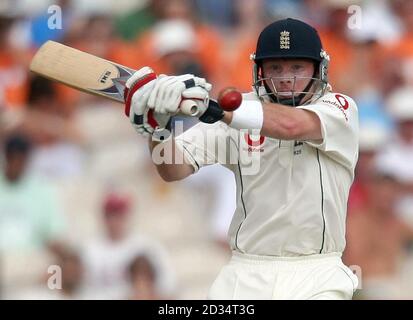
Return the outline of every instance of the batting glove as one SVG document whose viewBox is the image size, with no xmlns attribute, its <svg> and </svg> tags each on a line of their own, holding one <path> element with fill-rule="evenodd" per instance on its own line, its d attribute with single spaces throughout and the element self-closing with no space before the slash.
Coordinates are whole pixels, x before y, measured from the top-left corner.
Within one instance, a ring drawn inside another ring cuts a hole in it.
<svg viewBox="0 0 413 320">
<path fill-rule="evenodd" d="M 211 84 L 207 83 L 204 78 L 200 78 L 190 74 L 178 76 L 164 76 L 157 81 L 152 91 L 151 91 L 149 99 L 147 103 L 148 107 L 155 110 L 155 112 L 163 114 L 169 113 L 170 114 L 175 114 L 179 111 L 179 107 L 182 101 L 182 94 L 186 89 L 198 86 L 203 88 L 208 91 L 212 88 Z"/>
<path fill-rule="evenodd" d="M 170 114 L 159 114 L 148 108 L 147 104 L 150 94 L 158 80 L 164 76 L 158 78 L 152 69 L 148 67 L 143 67 L 131 76 L 126 83 L 126 86 L 124 94 L 125 100 L 125 113 L 129 118 L 132 125 L 138 133 L 147 136 L 152 135 L 156 132 L 160 140 L 164 140 L 163 136 L 169 134 Z"/>
<path fill-rule="evenodd" d="M 188 101 L 192 101 L 196 103 L 198 111 L 198 117 L 201 122 L 208 123 L 214 123 L 220 120 L 224 117 L 224 112 L 219 106 L 217 102 L 209 98 L 209 91 L 203 87 L 197 86 L 185 90 L 182 94 L 183 100 L 180 107 L 182 108 L 184 103 Z"/>
</svg>

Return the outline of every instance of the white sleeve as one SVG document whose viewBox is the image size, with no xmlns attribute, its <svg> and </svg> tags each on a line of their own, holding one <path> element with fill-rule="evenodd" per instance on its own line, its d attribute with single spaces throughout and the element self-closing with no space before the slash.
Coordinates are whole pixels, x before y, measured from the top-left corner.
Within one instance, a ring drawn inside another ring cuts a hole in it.
<svg viewBox="0 0 413 320">
<path fill-rule="evenodd" d="M 358 121 L 358 112 L 356 103 L 350 98 L 342 94 L 330 93 L 320 98 L 315 104 L 297 107 L 299 108 L 313 112 L 320 118 L 323 141 L 305 141 L 310 145 L 324 152 L 330 157 L 353 171 L 358 157 L 358 132 L 359 128 Z"/>
<path fill-rule="evenodd" d="M 213 124 L 199 123 L 175 138 L 175 143 L 178 148 L 180 148 L 183 153 L 185 158 L 193 167 L 196 173 L 201 167 L 205 166 L 220 163 L 225 165 L 227 157 L 229 136 L 229 127 L 224 123 L 219 121 Z"/>
</svg>

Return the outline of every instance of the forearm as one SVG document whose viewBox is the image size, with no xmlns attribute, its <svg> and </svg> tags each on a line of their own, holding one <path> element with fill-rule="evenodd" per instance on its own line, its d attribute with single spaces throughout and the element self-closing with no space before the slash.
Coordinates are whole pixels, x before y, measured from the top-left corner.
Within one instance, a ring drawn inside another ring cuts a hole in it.
<svg viewBox="0 0 413 320">
<path fill-rule="evenodd" d="M 185 162 L 185 157 L 181 150 L 177 148 L 174 139 L 172 138 L 166 142 L 160 142 L 152 141 L 152 138 L 149 138 L 149 147 L 153 163 L 156 167 L 157 171 L 162 178 L 164 180 L 168 182 L 174 181 L 181 180 L 191 175 L 194 171 L 193 166 Z"/>
<path fill-rule="evenodd" d="M 264 119 L 263 124 L 261 131 L 261 134 L 268 137 L 285 140 L 295 140 L 300 138 L 301 130 L 303 125 L 301 118 L 306 115 L 302 114 L 305 111 L 287 106 L 285 106 L 278 104 L 263 103 L 263 115 Z"/>
<path fill-rule="evenodd" d="M 288 140 L 294 135 L 294 126 L 295 124 L 294 117 L 289 110 L 285 110 L 284 108 L 292 109 L 291 108 L 282 106 L 280 105 L 276 107 L 272 105 L 267 104 L 263 104 L 263 120 L 262 127 L 260 133 L 261 135 L 273 138 Z M 230 126 L 233 118 L 233 112 L 225 112 L 224 118 L 221 120 Z"/>
<path fill-rule="evenodd" d="M 320 124 L 318 117 L 313 112 L 273 103 L 263 103 L 262 108 L 263 118 L 262 125 L 260 129 L 260 135 L 272 138 L 286 140 L 313 140 L 322 139 Z M 222 121 L 231 126 L 234 114 L 233 112 L 226 112 Z"/>
</svg>

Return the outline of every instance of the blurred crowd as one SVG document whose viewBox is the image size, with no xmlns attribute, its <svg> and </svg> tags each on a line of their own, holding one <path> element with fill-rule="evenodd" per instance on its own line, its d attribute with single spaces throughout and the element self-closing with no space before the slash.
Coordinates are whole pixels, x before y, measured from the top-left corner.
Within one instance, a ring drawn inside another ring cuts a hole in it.
<svg viewBox="0 0 413 320">
<path fill-rule="evenodd" d="M 399 0 L 73 0 L 1 0 L 0 6 L 0 138 L 2 147 L 0 181 L 0 298 L 91 299 L 157 299 L 204 298 L 213 279 L 229 255 L 226 233 L 235 205 L 235 182 L 230 172 L 219 166 L 205 167 L 196 175 L 178 183 L 166 184 L 158 178 L 151 163 L 146 140 L 137 136 L 124 117 L 122 106 L 74 90 L 28 73 L 30 58 L 44 42 L 51 39 L 136 69 L 148 64 L 158 73 L 174 74 L 191 73 L 207 78 L 213 85 L 212 95 L 216 96 L 220 88 L 233 85 L 246 92 L 251 90 L 252 74 L 250 54 L 254 52 L 258 33 L 270 22 L 287 16 L 304 20 L 317 28 L 331 60 L 329 79 L 334 91 L 349 95 L 358 103 L 360 118 L 360 156 L 348 206 L 347 246 L 343 261 L 357 270 L 361 280 L 357 299 L 413 299 L 413 1 Z M 49 266 L 59 266 L 56 272 L 50 272 Z"/>
</svg>

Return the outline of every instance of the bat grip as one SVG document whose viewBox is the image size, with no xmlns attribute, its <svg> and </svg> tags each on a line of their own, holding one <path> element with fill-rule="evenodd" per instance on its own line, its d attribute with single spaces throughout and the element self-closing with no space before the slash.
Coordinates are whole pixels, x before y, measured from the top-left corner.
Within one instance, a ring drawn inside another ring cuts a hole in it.
<svg viewBox="0 0 413 320">
<path fill-rule="evenodd" d="M 194 117 L 198 116 L 199 110 L 199 108 L 196 102 L 197 101 L 186 99 L 182 101 L 180 105 L 180 113 L 184 114 L 185 115 Z"/>
</svg>

